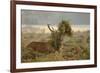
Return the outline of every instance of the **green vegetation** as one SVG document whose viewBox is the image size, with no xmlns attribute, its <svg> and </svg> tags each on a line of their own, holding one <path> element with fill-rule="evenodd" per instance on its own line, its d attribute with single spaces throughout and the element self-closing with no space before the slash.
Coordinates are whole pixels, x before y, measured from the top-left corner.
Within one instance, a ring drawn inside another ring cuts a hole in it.
<svg viewBox="0 0 100 73">
<path fill-rule="evenodd" d="M 61 23 L 60 22 L 57 30 L 54 30 L 53 26 L 52 28 L 52 30 L 48 24 L 48 27 L 51 32 L 50 41 L 49 41 L 51 46 L 57 51 L 59 51 L 60 47 L 61 49 L 63 39 L 65 35 L 66 37 L 66 35 L 71 36 L 72 34 L 72 32 L 71 27 L 68 21 L 64 21 L 64 19 Z"/>
<path fill-rule="evenodd" d="M 71 24 L 67 21 L 64 20 L 60 22 L 58 26 L 58 29 L 55 30 L 55 29 L 48 24 L 48 26 L 47 24 L 49 31 L 50 29 L 51 34 L 49 33 L 43 33 L 45 32 L 39 33 L 26 33 L 22 32 L 22 42 L 21 42 L 22 44 L 21 49 L 22 47 L 21 52 L 21 61 L 24 62 L 37 62 L 54 61 L 59 61 L 76 60 L 83 60 L 90 59 L 90 34 L 89 36 L 90 32 L 88 30 L 86 31 L 78 31 L 76 32 L 72 31 Z"/>
</svg>

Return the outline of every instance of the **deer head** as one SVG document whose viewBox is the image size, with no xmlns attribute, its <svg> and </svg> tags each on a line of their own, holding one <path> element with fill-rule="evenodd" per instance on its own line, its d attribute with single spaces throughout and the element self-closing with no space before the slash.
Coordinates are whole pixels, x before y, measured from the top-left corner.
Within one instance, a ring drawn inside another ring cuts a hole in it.
<svg viewBox="0 0 100 73">
<path fill-rule="evenodd" d="M 59 50 L 61 43 L 61 35 L 60 35 L 58 30 L 55 30 L 52 26 L 51 28 L 50 24 L 48 24 L 48 27 L 51 32 L 50 41 L 51 46 L 57 51 Z"/>
</svg>

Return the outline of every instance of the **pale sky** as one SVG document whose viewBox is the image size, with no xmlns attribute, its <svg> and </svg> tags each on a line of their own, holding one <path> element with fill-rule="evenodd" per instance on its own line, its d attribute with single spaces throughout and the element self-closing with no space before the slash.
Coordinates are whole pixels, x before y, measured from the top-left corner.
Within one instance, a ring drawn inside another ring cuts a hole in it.
<svg viewBox="0 0 100 73">
<path fill-rule="evenodd" d="M 21 10 L 21 15 L 22 23 L 21 21 L 22 24 L 31 25 L 40 25 L 53 24 L 57 24 L 63 20 L 67 20 L 70 21 L 71 24 L 75 24 L 78 25 L 76 24 L 81 25 L 89 25 L 90 23 L 90 13 L 82 13 L 76 12 L 78 13 L 74 12 L 57 12 L 45 11 L 41 11 L 27 10 Z"/>
</svg>

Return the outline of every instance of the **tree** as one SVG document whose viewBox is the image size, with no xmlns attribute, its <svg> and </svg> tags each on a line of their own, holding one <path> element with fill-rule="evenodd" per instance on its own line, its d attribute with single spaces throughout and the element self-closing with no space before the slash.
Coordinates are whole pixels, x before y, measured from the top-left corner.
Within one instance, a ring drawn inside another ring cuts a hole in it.
<svg viewBox="0 0 100 73">
<path fill-rule="evenodd" d="M 61 43 L 63 39 L 64 36 L 66 35 L 71 36 L 72 34 L 72 30 L 70 25 L 68 21 L 63 20 L 59 23 L 58 28 L 56 31 L 52 26 L 51 28 L 49 23 L 48 26 L 48 27 L 51 32 L 50 41 L 49 41 L 52 47 L 57 51 L 59 51 L 59 49 L 60 49 L 62 44 Z"/>
<path fill-rule="evenodd" d="M 69 22 L 64 20 L 63 20 L 59 23 L 58 28 L 58 30 L 62 36 L 66 35 L 71 36 L 72 34 L 72 30 Z"/>
</svg>

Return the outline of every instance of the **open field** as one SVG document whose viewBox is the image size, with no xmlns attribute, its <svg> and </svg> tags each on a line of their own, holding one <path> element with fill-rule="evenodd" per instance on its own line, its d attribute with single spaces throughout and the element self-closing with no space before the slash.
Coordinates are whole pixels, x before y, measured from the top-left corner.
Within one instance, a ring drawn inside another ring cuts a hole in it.
<svg viewBox="0 0 100 73">
<path fill-rule="evenodd" d="M 56 51 L 50 46 L 48 41 L 50 40 L 50 32 L 46 26 L 38 27 L 38 29 L 35 25 L 35 27 L 31 26 L 33 27 L 29 26 L 28 27 L 26 26 L 22 26 L 22 30 L 21 45 L 21 61 L 24 62 L 38 62 L 53 61 L 63 61 L 67 60 L 65 61 L 70 60 L 83 60 L 90 59 L 90 38 L 89 40 L 90 36 L 89 27 L 85 28 L 85 25 L 83 29 L 83 25 L 81 28 L 76 26 L 76 27 L 74 26 L 72 27 L 73 31 L 73 36 L 70 37 L 66 36 L 63 38 L 62 45 L 62 49 L 61 47 L 60 51 Z M 56 26 L 55 29 L 57 29 Z"/>
</svg>

